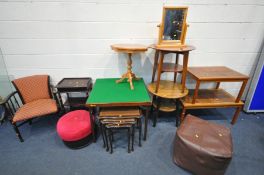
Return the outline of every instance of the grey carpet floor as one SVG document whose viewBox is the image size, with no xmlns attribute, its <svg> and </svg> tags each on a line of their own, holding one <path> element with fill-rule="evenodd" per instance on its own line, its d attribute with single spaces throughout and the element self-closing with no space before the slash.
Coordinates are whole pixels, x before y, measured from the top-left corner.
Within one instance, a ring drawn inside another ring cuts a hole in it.
<svg viewBox="0 0 264 175">
<path fill-rule="evenodd" d="M 173 141 L 176 129 L 173 114 L 162 114 L 158 121 L 157 126 L 153 129 L 151 120 L 149 120 L 149 129 L 147 141 L 143 141 L 143 147 L 138 147 L 136 138 L 135 147 L 135 151 L 131 153 L 127 153 L 127 143 L 126 136 L 121 133 L 115 135 L 114 152 L 111 156 L 102 146 L 104 144 L 100 135 L 96 143 L 93 143 L 83 149 L 75 150 L 68 149 L 61 141 L 56 132 L 56 128 L 57 116 L 51 116 L 35 120 L 31 126 L 27 124 L 21 127 L 21 132 L 25 140 L 25 143 L 20 143 L 9 123 L 4 123 L 0 128 L 0 175 L 13 175 L 17 174 L 24 175 L 45 175 L 43 174 L 56 175 L 62 174 L 69 175 L 81 175 L 85 174 L 92 175 L 106 175 L 104 174 L 123 175 L 186 175 L 190 174 L 173 163 L 172 156 Z M 231 175 L 260 175 L 264 174 L 264 114 L 251 115 L 241 112 L 239 119 L 235 125 L 231 126 L 229 123 L 234 112 L 234 109 L 212 109 L 208 110 L 193 110 L 189 112 L 202 118 L 214 122 L 219 123 L 232 128 L 232 132 L 234 148 L 233 158 L 227 170 L 226 174 Z"/>
</svg>

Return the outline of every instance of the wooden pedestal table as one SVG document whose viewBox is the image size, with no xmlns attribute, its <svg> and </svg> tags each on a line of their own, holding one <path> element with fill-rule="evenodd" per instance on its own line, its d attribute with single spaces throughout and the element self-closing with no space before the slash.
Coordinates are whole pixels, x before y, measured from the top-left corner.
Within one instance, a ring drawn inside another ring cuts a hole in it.
<svg viewBox="0 0 264 175">
<path fill-rule="evenodd" d="M 188 94 L 188 90 L 186 87 L 184 91 L 182 91 L 182 86 L 183 85 L 174 83 L 173 81 L 161 80 L 160 83 L 159 91 L 157 92 L 155 92 L 157 84 L 156 83 L 156 82 L 151 83 L 148 85 L 148 89 L 151 94 L 153 94 L 152 107 L 152 111 L 154 106 L 157 110 L 157 115 L 156 113 L 153 123 L 154 128 L 156 125 L 156 121 L 160 110 L 166 112 L 171 112 L 175 110 L 176 110 L 177 114 L 176 119 L 176 126 L 178 126 L 178 118 L 180 117 L 180 113 L 179 106 L 180 108 L 180 103 L 179 99 L 183 98 L 184 97 Z M 167 103 L 169 102 L 173 101 L 175 101 L 176 105 L 172 105 L 175 103 Z"/>
<path fill-rule="evenodd" d="M 152 76 L 152 83 L 154 82 L 157 69 L 158 67 L 157 79 L 156 83 L 155 92 L 157 93 L 159 89 L 161 73 L 166 72 L 174 72 L 174 82 L 176 82 L 176 78 L 177 72 L 182 72 L 182 77 L 181 82 L 182 87 L 181 89 L 183 94 L 185 90 L 186 75 L 187 73 L 187 68 L 189 56 L 189 52 L 195 49 L 195 47 L 187 45 L 183 46 L 173 47 L 168 47 L 162 46 L 152 45 L 148 47 L 156 50 L 154 61 L 153 71 Z M 176 54 L 176 60 L 175 64 L 173 63 L 163 63 L 164 61 L 164 55 L 169 54 L 172 53 Z M 178 64 L 178 58 L 179 54 L 183 55 L 183 64 L 182 66 Z M 159 60 L 159 56 L 160 54 L 160 58 Z"/>
<path fill-rule="evenodd" d="M 188 72 L 196 81 L 196 86 L 194 90 L 190 90 L 190 92 L 186 98 L 181 101 L 183 108 L 181 116 L 181 122 L 184 119 L 185 113 L 187 109 L 193 109 L 214 108 L 218 108 L 235 107 L 236 111 L 230 124 L 235 124 L 235 123 L 244 104 L 241 100 L 240 100 L 246 86 L 249 77 L 233 70 L 229 68 L 221 66 L 216 66 L 214 67 L 192 67 L 188 68 Z M 242 82 L 242 85 L 238 94 L 237 97 L 234 97 L 224 90 L 219 88 L 221 82 Z M 216 89 L 207 89 L 199 90 L 200 82 L 216 82 Z"/>
<path fill-rule="evenodd" d="M 119 83 L 123 81 L 123 80 L 127 78 L 127 80 L 130 84 L 130 87 L 132 91 L 134 88 L 133 83 L 133 79 L 139 80 L 138 79 L 134 73 L 132 71 L 132 58 L 131 58 L 133 53 L 143 52 L 147 51 L 148 48 L 146 46 L 137 44 L 113 44 L 115 45 L 111 45 L 111 48 L 117 52 L 127 53 L 128 54 L 127 69 L 127 73 L 123 74 L 121 79 L 120 79 L 115 82 Z"/>
</svg>

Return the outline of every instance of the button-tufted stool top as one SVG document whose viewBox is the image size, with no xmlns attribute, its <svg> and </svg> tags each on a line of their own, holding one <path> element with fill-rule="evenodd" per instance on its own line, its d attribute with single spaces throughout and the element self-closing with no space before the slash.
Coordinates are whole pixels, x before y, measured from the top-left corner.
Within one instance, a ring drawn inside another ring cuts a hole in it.
<svg viewBox="0 0 264 175">
<path fill-rule="evenodd" d="M 92 133 L 91 127 L 90 114 L 88 111 L 82 110 L 75 110 L 77 111 L 73 111 L 66 114 L 60 118 L 57 124 L 57 131 L 62 140 L 67 141 L 76 141 L 84 138 Z"/>
</svg>

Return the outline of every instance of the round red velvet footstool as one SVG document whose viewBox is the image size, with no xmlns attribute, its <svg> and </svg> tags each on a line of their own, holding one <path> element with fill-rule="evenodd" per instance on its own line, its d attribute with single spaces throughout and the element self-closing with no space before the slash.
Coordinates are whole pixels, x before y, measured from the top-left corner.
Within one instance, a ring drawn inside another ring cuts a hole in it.
<svg viewBox="0 0 264 175">
<path fill-rule="evenodd" d="M 81 148 L 88 145 L 90 138 L 89 136 L 92 135 L 92 129 L 90 117 L 90 113 L 88 111 L 84 110 L 76 110 L 66 114 L 60 118 L 57 124 L 57 132 L 60 137 L 67 146 L 74 149 Z"/>
</svg>

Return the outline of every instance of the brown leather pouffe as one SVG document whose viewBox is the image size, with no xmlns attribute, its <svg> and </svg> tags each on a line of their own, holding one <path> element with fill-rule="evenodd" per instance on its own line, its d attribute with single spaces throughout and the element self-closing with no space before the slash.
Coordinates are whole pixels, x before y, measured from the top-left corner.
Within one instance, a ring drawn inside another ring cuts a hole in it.
<svg viewBox="0 0 264 175">
<path fill-rule="evenodd" d="M 191 115 L 187 115 L 183 122 L 177 130 L 175 138 L 174 147 L 174 162 L 181 167 L 195 174 L 200 175 L 223 175 L 225 172 L 231 160 L 233 151 L 232 139 L 230 129 L 218 124 L 216 124 L 203 120 Z"/>
</svg>

